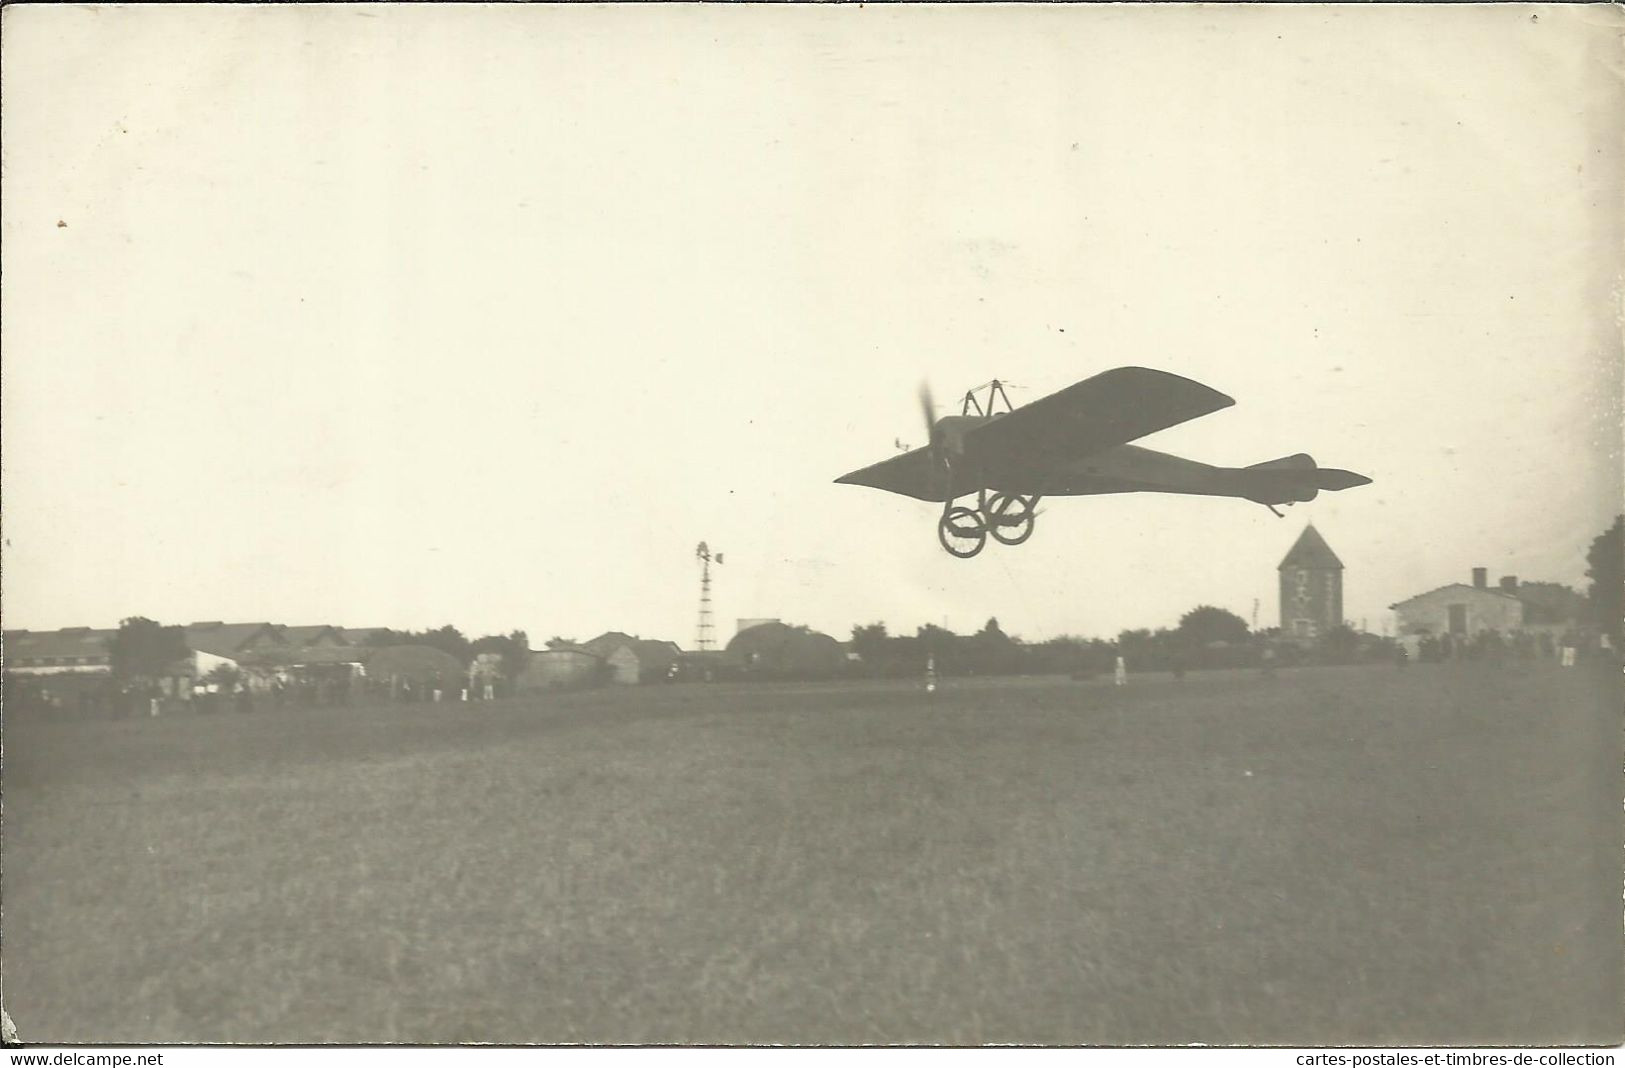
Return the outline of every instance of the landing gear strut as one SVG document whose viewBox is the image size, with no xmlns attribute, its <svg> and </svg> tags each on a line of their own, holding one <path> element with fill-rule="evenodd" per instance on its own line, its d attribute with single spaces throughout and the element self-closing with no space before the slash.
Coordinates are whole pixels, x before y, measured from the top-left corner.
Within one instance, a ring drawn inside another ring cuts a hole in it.
<svg viewBox="0 0 1625 1068">
<path fill-rule="evenodd" d="M 980 553 L 986 544 L 989 534 L 1003 545 L 1020 545 L 1033 534 L 1038 497 L 998 492 L 990 495 L 985 489 L 978 493 L 977 507 L 973 508 L 946 503 L 938 525 L 939 540 L 945 550 L 957 558 L 971 558 Z"/>
<path fill-rule="evenodd" d="M 1035 509 L 1037 497 L 1024 497 L 1012 494 L 996 493 L 985 502 L 984 509 L 991 535 L 1002 544 L 1014 546 L 1024 543 L 1032 535 L 1035 523 Z"/>
</svg>

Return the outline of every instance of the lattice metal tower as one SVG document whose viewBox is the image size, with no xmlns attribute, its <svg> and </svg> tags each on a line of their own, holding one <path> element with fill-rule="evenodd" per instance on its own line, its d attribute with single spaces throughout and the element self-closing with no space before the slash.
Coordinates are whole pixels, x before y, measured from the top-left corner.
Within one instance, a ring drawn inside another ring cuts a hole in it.
<svg viewBox="0 0 1625 1068">
<path fill-rule="evenodd" d="M 719 552 L 713 554 L 706 543 L 702 541 L 697 547 L 695 556 L 701 563 L 702 573 L 696 648 L 701 651 L 711 650 L 715 642 L 710 593 L 710 566 L 713 560 L 720 566 L 723 562 L 723 553 Z"/>
</svg>

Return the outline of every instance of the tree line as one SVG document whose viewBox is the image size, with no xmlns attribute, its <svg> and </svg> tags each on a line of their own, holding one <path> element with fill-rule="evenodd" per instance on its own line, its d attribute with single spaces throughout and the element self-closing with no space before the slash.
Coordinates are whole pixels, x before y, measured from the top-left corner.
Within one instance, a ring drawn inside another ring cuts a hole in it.
<svg viewBox="0 0 1625 1068">
<path fill-rule="evenodd" d="M 1043 674 L 1091 675 L 1110 670 L 1120 654 L 1137 670 L 1177 670 L 1244 665 L 1255 661 L 1257 650 L 1247 623 L 1234 613 L 1211 605 L 1199 605 L 1183 615 L 1175 628 L 1124 630 L 1113 640 L 1065 635 L 1030 644 L 1007 634 L 996 618 L 990 618 L 978 632 L 964 636 L 932 623 L 919 627 L 913 635 L 892 635 L 883 622 L 853 627 L 851 647 L 866 672 L 879 675 L 917 674 L 929 657 L 936 671 L 948 675 Z"/>
<path fill-rule="evenodd" d="M 994 617 L 974 634 L 961 635 L 935 624 L 920 625 L 912 635 L 892 634 L 882 621 L 852 627 L 851 648 L 865 672 L 881 675 L 918 673 L 928 657 L 943 674 L 1097 673 L 1109 670 L 1120 654 L 1137 670 L 1183 670 L 1187 668 L 1242 666 L 1253 661 L 1261 644 L 1279 636 L 1273 628 L 1254 634 L 1240 616 L 1216 606 L 1200 605 L 1185 613 L 1174 628 L 1123 630 L 1113 640 L 1063 636 L 1029 644 L 1007 634 Z M 1591 542 L 1587 555 L 1588 590 L 1584 595 L 1559 583 L 1527 582 L 1518 587 L 1528 623 L 1542 625 L 1579 619 L 1619 640 L 1625 603 L 1625 515 L 1621 515 Z M 126 680 L 157 680 L 189 656 L 183 626 L 165 626 L 143 616 L 124 619 L 109 646 L 113 675 Z M 367 646 L 425 645 L 446 652 L 466 668 L 482 653 L 496 654 L 504 678 L 515 679 L 528 662 L 529 639 L 523 630 L 471 639 L 449 624 L 421 631 L 381 629 L 368 637 Z M 1348 662 L 1368 651 L 1369 639 L 1343 624 L 1320 636 L 1305 655 L 1294 646 L 1283 647 L 1289 658 L 1297 654 L 1328 662 Z M 555 637 L 548 647 L 565 647 L 568 641 Z"/>
</svg>

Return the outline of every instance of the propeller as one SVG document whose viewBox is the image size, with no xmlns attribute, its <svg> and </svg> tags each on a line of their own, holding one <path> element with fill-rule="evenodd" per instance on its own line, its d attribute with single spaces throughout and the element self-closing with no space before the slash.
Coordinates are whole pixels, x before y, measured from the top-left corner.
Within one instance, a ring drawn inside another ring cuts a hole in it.
<svg viewBox="0 0 1625 1068">
<path fill-rule="evenodd" d="M 946 494 L 951 475 L 947 450 L 940 450 L 934 401 L 928 382 L 921 380 L 918 396 L 926 431 L 926 449 L 930 472 L 930 485 L 933 492 L 939 495 Z"/>
</svg>

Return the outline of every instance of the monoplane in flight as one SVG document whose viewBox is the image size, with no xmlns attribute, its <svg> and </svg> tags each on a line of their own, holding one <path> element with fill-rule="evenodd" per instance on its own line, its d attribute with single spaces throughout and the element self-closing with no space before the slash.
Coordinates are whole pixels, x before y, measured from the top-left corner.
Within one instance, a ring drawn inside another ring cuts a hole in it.
<svg viewBox="0 0 1625 1068">
<path fill-rule="evenodd" d="M 965 394 L 960 414 L 936 418 L 928 390 L 922 389 L 921 402 L 929 438 L 927 445 L 841 476 L 835 482 L 870 486 L 945 506 L 937 527 L 942 548 L 959 558 L 973 557 L 983 549 L 989 535 L 1005 545 L 1021 545 L 1033 532 L 1038 501 L 1044 497 L 1150 492 L 1237 497 L 1270 507 L 1313 500 L 1321 490 L 1341 490 L 1370 483 L 1370 478 L 1345 470 L 1319 467 L 1309 455 L 1301 453 L 1241 468 L 1218 467 L 1129 444 L 1144 436 L 1233 405 L 1232 398 L 1184 377 L 1142 367 L 1120 367 L 1099 374 L 1019 408 L 1013 408 L 1000 381 L 989 382 L 982 398 L 973 389 Z M 975 494 L 975 508 L 955 504 L 955 500 Z"/>
</svg>

